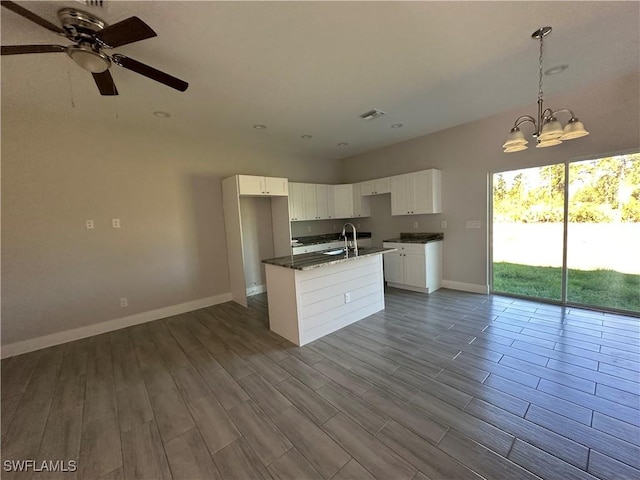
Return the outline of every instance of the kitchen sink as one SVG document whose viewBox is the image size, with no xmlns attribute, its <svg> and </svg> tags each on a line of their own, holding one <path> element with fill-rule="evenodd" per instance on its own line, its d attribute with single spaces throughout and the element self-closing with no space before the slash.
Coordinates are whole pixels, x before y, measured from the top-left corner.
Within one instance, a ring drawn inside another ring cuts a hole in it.
<svg viewBox="0 0 640 480">
<path fill-rule="evenodd" d="M 337 249 L 335 250 L 331 250 L 324 252 L 323 253 L 323 254 L 328 255 L 337 255 L 344 254 L 344 249 Z"/>
</svg>

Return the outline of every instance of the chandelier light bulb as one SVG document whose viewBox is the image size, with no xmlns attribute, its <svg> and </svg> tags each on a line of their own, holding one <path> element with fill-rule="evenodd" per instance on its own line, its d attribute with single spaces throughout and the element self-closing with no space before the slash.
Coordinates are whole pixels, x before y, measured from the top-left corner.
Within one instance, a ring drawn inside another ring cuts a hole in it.
<svg viewBox="0 0 640 480">
<path fill-rule="evenodd" d="M 584 125 L 576 117 L 572 117 L 564 128 L 564 132 L 560 139 L 561 140 L 569 140 L 582 137 L 590 134 L 584 129 Z"/>
<path fill-rule="evenodd" d="M 563 134 L 563 128 L 561 124 L 555 117 L 551 116 L 544 120 L 544 121 L 541 133 L 539 136 L 539 140 L 547 140 L 560 138 Z"/>
</svg>

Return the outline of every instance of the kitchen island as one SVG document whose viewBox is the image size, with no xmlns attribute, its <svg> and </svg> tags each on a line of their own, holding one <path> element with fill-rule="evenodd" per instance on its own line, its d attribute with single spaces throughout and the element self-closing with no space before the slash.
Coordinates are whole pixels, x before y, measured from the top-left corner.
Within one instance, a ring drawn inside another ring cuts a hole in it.
<svg viewBox="0 0 640 480">
<path fill-rule="evenodd" d="M 357 258 L 351 251 L 347 257 L 342 249 L 288 256 L 264 260 L 266 275 L 270 329 L 298 346 L 304 345 L 379 311 L 384 309 L 384 284 L 382 254 L 396 250 L 394 248 L 360 248 Z"/>
</svg>

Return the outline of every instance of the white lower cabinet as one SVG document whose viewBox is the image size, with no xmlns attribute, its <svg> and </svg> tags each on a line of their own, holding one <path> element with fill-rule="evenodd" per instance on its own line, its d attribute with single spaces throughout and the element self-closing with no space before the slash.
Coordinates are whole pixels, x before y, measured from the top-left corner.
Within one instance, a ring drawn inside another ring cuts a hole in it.
<svg viewBox="0 0 640 480">
<path fill-rule="evenodd" d="M 382 247 L 389 248 L 396 248 L 397 252 L 391 252 L 384 255 L 384 277 L 389 286 L 426 293 L 430 293 L 442 287 L 442 241 L 437 241 L 424 244 L 384 242 Z"/>
</svg>

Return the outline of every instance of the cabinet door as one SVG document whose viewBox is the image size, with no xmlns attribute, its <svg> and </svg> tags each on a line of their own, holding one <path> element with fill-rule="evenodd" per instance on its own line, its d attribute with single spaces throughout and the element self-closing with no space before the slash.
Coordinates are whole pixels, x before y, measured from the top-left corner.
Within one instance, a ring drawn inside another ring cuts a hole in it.
<svg viewBox="0 0 640 480">
<path fill-rule="evenodd" d="M 291 221 L 296 221 L 303 220 L 304 212 L 304 199 L 303 184 L 297 183 L 291 183 L 288 185 L 289 193 L 289 212 Z"/>
<path fill-rule="evenodd" d="M 259 176 L 243 175 L 238 175 L 239 191 L 239 195 L 264 195 L 264 177 Z"/>
<path fill-rule="evenodd" d="M 400 284 L 404 284 L 404 275 L 403 254 L 399 252 L 390 252 L 383 255 L 384 269 L 384 277 L 387 282 Z"/>
<path fill-rule="evenodd" d="M 334 218 L 342 219 L 351 218 L 353 215 L 353 186 L 349 184 L 344 185 L 336 185 L 334 188 Z"/>
<path fill-rule="evenodd" d="M 410 195 L 408 188 L 407 175 L 399 175 L 391 178 L 391 215 L 407 215 L 410 211 L 409 205 Z"/>
<path fill-rule="evenodd" d="M 328 185 L 317 184 L 319 185 L 315 185 L 316 193 L 316 198 L 317 212 L 316 219 L 329 219 L 329 206 L 328 189 Z"/>
<path fill-rule="evenodd" d="M 425 254 L 403 253 L 404 280 L 404 284 L 417 287 L 426 288 L 426 271 Z"/>
<path fill-rule="evenodd" d="M 433 195 L 432 176 L 431 171 L 424 171 L 411 174 L 411 181 L 413 185 L 414 197 L 414 212 L 417 214 L 421 214 L 434 213 L 433 204 Z"/>
<path fill-rule="evenodd" d="M 316 189 L 316 184 L 303 184 L 304 210 L 303 220 L 316 220 L 318 216 L 317 206 Z"/>
<path fill-rule="evenodd" d="M 386 177 L 384 178 L 376 179 L 374 183 L 374 188 L 375 194 L 379 194 L 390 193 L 391 191 L 391 179 L 390 177 Z"/>
<path fill-rule="evenodd" d="M 329 219 L 336 218 L 336 201 L 335 203 L 336 197 L 335 191 L 336 185 L 327 185 L 327 194 L 328 216 Z"/>
<path fill-rule="evenodd" d="M 361 196 L 361 184 L 352 184 L 353 212 L 353 218 L 360 217 L 366 217 L 370 216 L 370 200 L 368 196 Z"/>
<path fill-rule="evenodd" d="M 286 178 L 268 177 L 264 177 L 264 186 L 265 194 L 272 196 L 286 196 L 288 193 L 288 181 Z"/>
<path fill-rule="evenodd" d="M 372 180 L 371 181 L 367 181 L 363 182 L 360 183 L 361 193 L 364 196 L 373 195 L 376 193 L 375 188 L 375 182 L 376 181 Z"/>
</svg>

